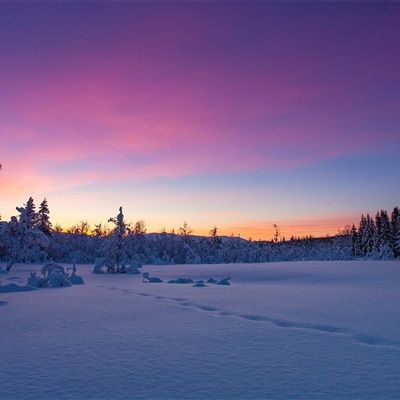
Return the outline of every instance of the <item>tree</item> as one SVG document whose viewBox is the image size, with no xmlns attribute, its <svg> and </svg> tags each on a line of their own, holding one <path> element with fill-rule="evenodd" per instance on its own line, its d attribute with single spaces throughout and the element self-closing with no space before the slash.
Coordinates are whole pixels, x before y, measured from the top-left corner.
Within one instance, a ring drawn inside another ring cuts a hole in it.
<svg viewBox="0 0 400 400">
<path fill-rule="evenodd" d="M 146 234 L 146 230 L 145 223 L 143 220 L 140 220 L 136 222 L 132 231 L 133 236 L 142 237 Z"/>
<path fill-rule="evenodd" d="M 63 230 L 60 224 L 57 223 L 54 228 L 54 231 L 58 233 L 61 233 Z"/>
<path fill-rule="evenodd" d="M 371 215 L 367 214 L 366 221 L 366 245 L 367 255 L 371 256 L 372 254 L 373 256 L 374 249 L 376 230 L 376 229 L 374 221 L 370 216 Z"/>
<path fill-rule="evenodd" d="M 395 257 L 399 257 L 400 255 L 400 211 L 398 207 L 395 207 L 391 215 L 391 244 L 393 251 L 393 253 Z"/>
<path fill-rule="evenodd" d="M 352 249 L 352 255 L 354 256 L 358 256 L 360 252 L 359 245 L 358 233 L 356 228 L 354 224 L 353 224 L 351 228 Z"/>
<path fill-rule="evenodd" d="M 184 221 L 183 226 L 179 228 L 179 232 L 181 236 L 186 237 L 187 237 L 193 232 L 191 228 L 186 221 Z"/>
<path fill-rule="evenodd" d="M 381 214 L 378 212 L 377 211 L 375 218 L 375 225 L 376 229 L 375 234 L 376 232 L 375 239 L 375 248 L 378 253 L 380 252 L 382 243 L 382 225 Z"/>
<path fill-rule="evenodd" d="M 393 257 L 392 244 L 392 237 L 391 226 L 387 211 L 381 209 L 380 214 L 381 228 L 380 232 L 379 239 L 380 246 L 378 254 L 380 258 L 389 258 Z"/>
<path fill-rule="evenodd" d="M 27 202 L 24 206 L 25 207 L 16 207 L 17 210 L 20 214 L 18 220 L 20 223 L 24 225 L 27 229 L 31 229 L 37 226 L 37 218 L 36 207 L 34 203 L 34 201 L 32 197 L 30 197 Z"/>
<path fill-rule="evenodd" d="M 277 243 L 279 241 L 280 237 L 280 232 L 279 228 L 277 224 L 273 224 L 274 231 L 273 240 L 271 240 L 275 243 Z"/>
<path fill-rule="evenodd" d="M 108 222 L 112 222 L 115 226 L 110 235 L 111 241 L 111 254 L 113 254 L 116 265 L 116 272 L 121 272 L 121 264 L 123 260 L 125 253 L 124 238 L 129 231 L 129 225 L 124 220 L 124 216 L 122 210 L 120 206 L 118 215 L 109 219 Z"/>
<path fill-rule="evenodd" d="M 45 235 L 50 236 L 51 236 L 52 229 L 52 225 L 49 218 L 49 211 L 48 204 L 46 198 L 44 198 L 44 199 L 40 204 L 39 210 L 37 216 L 37 226 Z"/>
<path fill-rule="evenodd" d="M 103 226 L 102 223 L 98 223 L 100 224 L 95 224 L 95 227 L 93 231 L 94 236 L 98 237 L 102 237 L 106 235 L 107 234 L 107 230 L 106 227 Z"/>
<path fill-rule="evenodd" d="M 30 197 L 27 203 L 22 207 L 16 207 L 16 209 L 19 213 L 19 217 L 12 217 L 10 222 L 8 235 L 10 239 L 9 252 L 10 258 L 16 261 L 20 261 L 24 262 L 41 260 L 46 256 L 45 251 L 49 245 L 48 237 L 38 228 L 38 220 L 37 215 L 32 197 Z"/>
</svg>

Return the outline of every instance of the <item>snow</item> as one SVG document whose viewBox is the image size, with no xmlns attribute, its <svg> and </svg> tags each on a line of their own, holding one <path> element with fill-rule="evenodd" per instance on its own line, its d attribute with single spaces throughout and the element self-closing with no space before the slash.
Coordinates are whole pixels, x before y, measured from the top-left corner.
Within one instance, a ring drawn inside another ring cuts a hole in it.
<svg viewBox="0 0 400 400">
<path fill-rule="evenodd" d="M 14 283 L 9 283 L 11 284 L 3 285 L 0 284 L 0 293 L 4 293 L 19 292 L 29 291 L 36 290 L 36 288 L 32 286 L 26 285 L 24 286 L 18 285 Z"/>
<path fill-rule="evenodd" d="M 290 398 L 323 399 L 395 399 L 400 391 L 400 319 L 398 309 L 400 302 L 400 263 L 392 261 L 343 261 L 254 264 L 143 266 L 142 271 L 161 278 L 165 282 L 154 284 L 142 282 L 142 275 L 116 274 L 92 274 L 93 265 L 77 265 L 77 273 L 83 277 L 86 284 L 57 289 L 48 288 L 26 292 L 0 293 L 0 398 L 9 399 L 251 399 L 286 399 Z M 1 275 L 3 285 L 13 284 L 24 285 L 31 272 L 40 272 L 40 265 L 16 264 L 11 273 Z M 175 280 L 182 277 L 207 282 L 200 290 L 191 284 L 167 284 L 168 280 Z M 220 280 L 230 276 L 231 286 L 208 284 L 209 279 Z"/>
</svg>

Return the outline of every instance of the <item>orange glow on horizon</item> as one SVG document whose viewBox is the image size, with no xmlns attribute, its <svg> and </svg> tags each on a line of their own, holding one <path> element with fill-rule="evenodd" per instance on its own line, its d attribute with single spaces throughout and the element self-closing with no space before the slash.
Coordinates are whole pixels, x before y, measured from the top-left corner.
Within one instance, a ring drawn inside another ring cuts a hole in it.
<svg viewBox="0 0 400 400">
<path fill-rule="evenodd" d="M 354 222 L 357 226 L 359 216 L 352 217 L 339 217 L 336 219 L 331 219 L 311 220 L 308 222 L 303 221 L 291 224 L 287 223 L 277 224 L 280 232 L 280 239 L 290 240 L 291 236 L 299 237 L 310 236 L 316 238 L 321 237 L 334 236 L 344 229 L 346 225 L 350 226 Z M 245 239 L 251 239 L 255 241 L 260 240 L 264 240 L 268 241 L 272 240 L 274 233 L 273 222 L 252 222 L 247 224 L 239 224 L 226 227 L 222 226 L 217 228 L 218 236 L 230 236 L 241 237 Z M 168 233 L 172 233 L 179 234 L 179 226 L 173 227 L 158 228 L 146 225 L 147 233 L 160 233 L 164 231 Z M 210 231 L 212 227 L 208 228 L 197 228 L 189 224 L 192 230 L 192 235 L 197 236 L 210 236 Z M 74 223 L 65 223 L 61 225 L 62 231 L 67 232 L 73 225 L 78 225 L 81 220 Z M 90 232 L 93 232 L 94 226 L 97 222 L 89 222 L 90 228 Z M 102 223 L 103 227 L 112 229 L 112 224 Z M 56 223 L 53 221 L 54 227 Z M 131 225 L 135 224 L 131 222 Z"/>
</svg>

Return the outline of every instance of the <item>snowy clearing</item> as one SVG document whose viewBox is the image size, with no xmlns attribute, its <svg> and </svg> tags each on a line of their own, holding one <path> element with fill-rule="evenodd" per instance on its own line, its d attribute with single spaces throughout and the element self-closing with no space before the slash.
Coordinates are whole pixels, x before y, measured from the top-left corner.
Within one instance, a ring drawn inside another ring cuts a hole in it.
<svg viewBox="0 0 400 400">
<path fill-rule="evenodd" d="M 0 376 L 0 399 L 265 399 L 302 398 L 306 399 L 361 398 L 397 399 L 400 392 L 400 262 L 342 261 L 256 264 L 144 266 L 142 271 L 163 279 L 164 283 L 142 283 L 142 275 L 92 275 L 93 264 L 78 266 L 77 271 L 84 279 L 85 285 L 5 293 L 0 292 L 1 359 Z M 2 285 L 16 284 L 24 286 L 31 272 L 40 272 L 40 265 L 17 264 L 10 273 L 0 275 Z M 218 280 L 230 276 L 232 286 L 210 285 L 195 288 L 190 284 L 169 284 L 165 281 L 181 278 Z"/>
</svg>

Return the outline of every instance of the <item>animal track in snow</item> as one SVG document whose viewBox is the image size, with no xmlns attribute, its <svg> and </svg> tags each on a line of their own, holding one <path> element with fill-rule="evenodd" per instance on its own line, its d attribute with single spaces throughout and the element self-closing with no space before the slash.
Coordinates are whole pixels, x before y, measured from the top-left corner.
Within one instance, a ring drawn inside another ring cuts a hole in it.
<svg viewBox="0 0 400 400">
<path fill-rule="evenodd" d="M 136 293 L 142 296 L 165 300 L 172 300 L 178 306 L 187 308 L 191 308 L 206 312 L 217 316 L 238 318 L 243 320 L 260 323 L 268 323 L 273 325 L 278 328 L 287 329 L 296 329 L 310 331 L 325 334 L 331 334 L 345 336 L 353 340 L 362 345 L 390 348 L 400 350 L 400 342 L 392 341 L 379 337 L 371 335 L 359 334 L 352 334 L 349 329 L 329 325 L 300 322 L 274 318 L 263 315 L 249 314 L 241 314 L 217 308 L 217 307 L 194 303 L 184 298 L 173 298 L 153 295 L 148 293 Z"/>
</svg>

